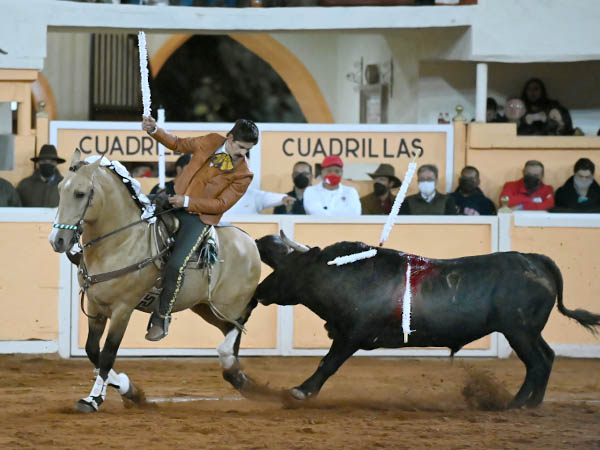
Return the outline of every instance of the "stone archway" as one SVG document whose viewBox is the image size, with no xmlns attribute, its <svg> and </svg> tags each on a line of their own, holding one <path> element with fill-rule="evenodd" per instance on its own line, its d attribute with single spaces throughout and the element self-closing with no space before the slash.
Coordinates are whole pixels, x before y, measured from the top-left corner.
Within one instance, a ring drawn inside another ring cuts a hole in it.
<svg viewBox="0 0 600 450">
<path fill-rule="evenodd" d="M 236 33 L 228 36 L 268 63 L 287 85 L 297 102 L 308 123 L 333 123 L 333 117 L 321 91 L 313 77 L 300 60 L 284 46 L 267 34 L 258 34 Z M 189 34 L 172 36 L 150 59 L 150 69 L 155 79 L 170 56 L 194 35 Z"/>
</svg>

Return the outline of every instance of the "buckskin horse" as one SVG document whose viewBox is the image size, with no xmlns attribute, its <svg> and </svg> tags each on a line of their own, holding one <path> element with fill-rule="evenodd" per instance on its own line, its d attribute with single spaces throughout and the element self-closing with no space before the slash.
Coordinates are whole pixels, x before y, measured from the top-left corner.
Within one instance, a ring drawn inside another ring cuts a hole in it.
<svg viewBox="0 0 600 450">
<path fill-rule="evenodd" d="M 160 271 L 155 263 L 159 254 L 153 246 L 154 237 L 147 220 L 140 220 L 141 211 L 126 183 L 111 170 L 101 165 L 101 158 L 92 163 L 82 162 L 80 152 L 76 149 L 70 164 L 69 172 L 59 186 L 60 198 L 57 215 L 49 240 L 55 252 L 69 252 L 80 239 L 83 251 L 78 273 L 79 282 L 87 296 L 88 335 L 85 348 L 88 357 L 98 374 L 90 395 L 77 401 L 76 408 L 87 413 L 97 411 L 105 397 L 107 386 L 112 386 L 125 398 L 136 400 L 139 392 L 126 374 L 113 371 L 116 355 L 132 313 L 160 276 Z M 210 277 L 202 270 L 187 269 L 184 283 L 172 312 L 190 309 L 223 332 L 225 339 L 217 348 L 224 378 L 241 391 L 248 382 L 248 377 L 240 370 L 238 356 L 242 327 L 256 303 L 252 298 L 260 277 L 261 265 L 259 254 L 254 240 L 244 232 L 234 227 L 217 227 L 219 259 L 212 267 Z M 104 346 L 100 351 L 100 340 L 108 320 L 110 324 Z"/>
</svg>

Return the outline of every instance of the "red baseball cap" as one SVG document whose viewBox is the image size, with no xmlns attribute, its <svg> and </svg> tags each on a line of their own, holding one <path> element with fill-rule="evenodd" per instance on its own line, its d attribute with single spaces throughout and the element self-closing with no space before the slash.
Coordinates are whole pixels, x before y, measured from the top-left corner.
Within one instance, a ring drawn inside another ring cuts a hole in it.
<svg viewBox="0 0 600 450">
<path fill-rule="evenodd" d="M 331 166 L 338 166 L 343 167 L 343 163 L 341 158 L 338 156 L 328 156 L 326 157 L 325 157 L 322 163 L 321 167 L 324 168 Z"/>
</svg>

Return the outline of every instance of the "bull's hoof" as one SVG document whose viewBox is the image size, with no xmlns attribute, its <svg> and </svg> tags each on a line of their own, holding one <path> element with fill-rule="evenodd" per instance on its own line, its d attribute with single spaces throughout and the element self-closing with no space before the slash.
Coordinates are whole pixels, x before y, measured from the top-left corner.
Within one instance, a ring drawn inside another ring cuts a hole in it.
<svg viewBox="0 0 600 450">
<path fill-rule="evenodd" d="M 290 392 L 293 398 L 297 400 L 305 400 L 307 399 L 307 395 L 304 392 L 297 388 L 293 388 Z"/>
<path fill-rule="evenodd" d="M 98 411 L 98 407 L 93 400 L 89 401 L 85 399 L 80 399 L 75 405 L 74 407 L 77 411 L 85 413 L 91 413 L 96 412 Z"/>
</svg>

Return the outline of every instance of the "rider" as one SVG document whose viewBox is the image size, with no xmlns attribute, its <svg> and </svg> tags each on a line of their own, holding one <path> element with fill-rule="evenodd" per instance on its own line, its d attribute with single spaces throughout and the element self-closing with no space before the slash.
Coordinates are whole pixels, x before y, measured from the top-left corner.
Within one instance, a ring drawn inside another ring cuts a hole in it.
<svg viewBox="0 0 600 450">
<path fill-rule="evenodd" d="M 246 156 L 251 148 L 258 142 L 258 129 L 255 123 L 249 120 L 239 119 L 225 137 L 214 133 L 192 138 L 180 138 L 157 126 L 155 118 L 143 116 L 142 127 L 149 135 L 168 148 L 176 152 L 192 154 L 192 159 L 175 182 L 175 195 L 168 198 L 173 207 L 181 208 L 175 213 L 179 220 L 180 225 L 170 257 L 165 267 L 163 288 L 157 307 L 151 317 L 151 326 L 145 337 L 149 341 L 157 341 L 167 336 L 171 311 L 183 282 L 187 261 L 200 243 L 206 225 L 216 225 L 223 214 L 237 202 L 245 193 L 253 177 L 248 167 Z"/>
</svg>

